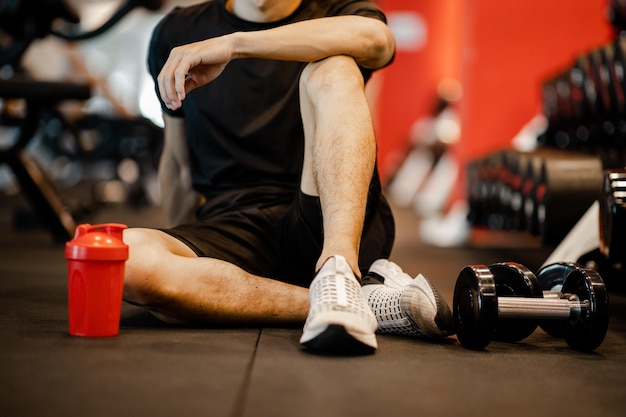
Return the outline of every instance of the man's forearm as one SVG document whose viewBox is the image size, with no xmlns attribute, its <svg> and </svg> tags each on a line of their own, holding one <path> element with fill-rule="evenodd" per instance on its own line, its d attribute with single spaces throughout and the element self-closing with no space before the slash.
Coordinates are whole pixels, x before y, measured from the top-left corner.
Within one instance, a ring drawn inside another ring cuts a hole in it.
<svg viewBox="0 0 626 417">
<path fill-rule="evenodd" d="M 182 181 L 174 176 L 176 174 L 168 174 L 167 171 L 159 172 L 159 177 L 161 192 L 161 205 L 164 215 L 167 227 L 170 227 L 185 223 L 188 223 L 194 220 L 194 212 L 198 205 L 199 198 L 197 193 L 192 190 L 191 186 L 187 184 L 187 181 Z"/>
<path fill-rule="evenodd" d="M 185 122 L 183 118 L 172 117 L 164 114 L 164 145 L 160 160 L 158 174 L 161 193 L 161 206 L 164 212 L 166 222 L 168 227 L 174 226 L 192 221 L 195 208 L 197 208 L 199 199 L 198 195 L 193 189 L 185 133 Z"/>
<path fill-rule="evenodd" d="M 391 60 L 395 49 L 393 37 L 387 25 L 377 19 L 359 16 L 337 16 L 299 22 L 267 30 L 248 32 L 238 32 L 227 36 L 232 36 L 233 59 L 244 58 L 258 58 L 312 62 L 331 56 L 340 55 L 347 55 L 353 57 L 357 63 L 367 68 L 375 69 L 383 66 Z"/>
</svg>

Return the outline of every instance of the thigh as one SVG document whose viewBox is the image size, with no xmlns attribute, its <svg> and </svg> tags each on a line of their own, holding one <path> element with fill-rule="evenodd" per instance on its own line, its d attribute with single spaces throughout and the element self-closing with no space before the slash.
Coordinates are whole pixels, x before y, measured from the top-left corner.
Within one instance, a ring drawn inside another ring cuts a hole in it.
<svg viewBox="0 0 626 417">
<path fill-rule="evenodd" d="M 231 263 L 255 275 L 274 278 L 273 273 L 277 268 L 279 261 L 279 243 L 281 220 L 287 208 L 284 204 L 268 207 L 246 208 L 220 213 L 207 219 L 191 224 L 160 230 L 183 243 L 191 251 L 197 256 L 218 259 Z"/>
<path fill-rule="evenodd" d="M 155 253 L 157 257 L 159 252 L 170 253 L 176 255 L 188 257 L 198 256 L 190 247 L 180 240 L 158 229 L 136 228 L 124 229 L 124 242 L 129 245 L 129 250 L 132 252 L 130 257 L 145 257 L 150 253 Z"/>
</svg>

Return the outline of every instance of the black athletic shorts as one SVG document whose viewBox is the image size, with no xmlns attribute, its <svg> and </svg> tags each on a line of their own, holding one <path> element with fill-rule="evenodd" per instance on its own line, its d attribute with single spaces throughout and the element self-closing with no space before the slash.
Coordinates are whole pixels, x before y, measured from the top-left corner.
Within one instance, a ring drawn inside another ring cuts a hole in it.
<svg viewBox="0 0 626 417">
<path fill-rule="evenodd" d="M 319 198 L 307 195 L 301 192 L 286 192 L 270 187 L 255 187 L 250 189 L 228 192 L 205 203 L 197 212 L 198 222 L 161 230 L 186 243 L 198 256 L 215 258 L 232 263 L 253 274 L 307 287 L 314 276 L 316 263 L 321 253 L 323 237 L 322 218 Z M 370 192 L 361 244 L 359 264 L 362 275 L 376 259 L 389 257 L 394 239 L 395 227 L 391 209 L 381 192 Z"/>
</svg>

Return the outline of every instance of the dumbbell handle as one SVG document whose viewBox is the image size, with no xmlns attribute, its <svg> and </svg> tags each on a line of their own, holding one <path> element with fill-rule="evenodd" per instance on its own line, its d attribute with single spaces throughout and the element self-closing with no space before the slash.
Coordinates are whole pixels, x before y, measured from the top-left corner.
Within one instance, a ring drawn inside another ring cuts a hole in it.
<svg viewBox="0 0 626 417">
<path fill-rule="evenodd" d="M 583 311 L 588 311 L 589 308 L 588 301 L 581 303 L 577 297 L 575 296 L 569 298 L 531 298 L 509 297 L 498 297 L 498 318 L 556 320 L 571 319 L 575 319 L 579 317 Z"/>
<path fill-rule="evenodd" d="M 562 298 L 562 293 L 554 291 L 543 291 L 543 298 L 546 299 L 558 299 Z"/>
</svg>

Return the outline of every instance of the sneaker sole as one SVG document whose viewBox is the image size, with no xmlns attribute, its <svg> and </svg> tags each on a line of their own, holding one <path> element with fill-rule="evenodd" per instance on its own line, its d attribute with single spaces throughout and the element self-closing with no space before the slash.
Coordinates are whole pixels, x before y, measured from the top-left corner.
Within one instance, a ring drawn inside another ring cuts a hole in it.
<svg viewBox="0 0 626 417">
<path fill-rule="evenodd" d="M 310 340 L 300 343 L 306 350 L 317 353 L 322 353 L 332 355 L 362 355 L 373 354 L 376 348 L 359 340 L 353 336 L 346 330 L 344 326 L 337 324 L 329 324 L 326 329 Z"/>
</svg>

